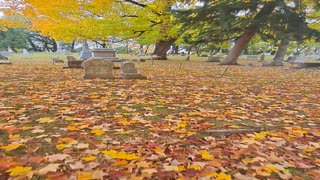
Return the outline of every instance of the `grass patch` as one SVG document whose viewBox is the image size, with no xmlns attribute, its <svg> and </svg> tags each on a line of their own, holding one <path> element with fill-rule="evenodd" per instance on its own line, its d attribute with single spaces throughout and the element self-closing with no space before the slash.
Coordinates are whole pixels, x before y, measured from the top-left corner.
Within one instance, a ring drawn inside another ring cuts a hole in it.
<svg viewBox="0 0 320 180">
<path fill-rule="evenodd" d="M 163 118 L 156 116 L 150 116 L 145 118 L 148 120 L 151 121 L 159 121 L 163 119 Z"/>
<path fill-rule="evenodd" d="M 304 171 L 298 168 L 293 167 L 289 167 L 289 168 L 286 169 L 289 170 L 290 174 L 292 174 L 292 175 L 301 177 L 303 180 L 312 180 L 312 178 L 307 174 L 303 172 Z"/>
</svg>

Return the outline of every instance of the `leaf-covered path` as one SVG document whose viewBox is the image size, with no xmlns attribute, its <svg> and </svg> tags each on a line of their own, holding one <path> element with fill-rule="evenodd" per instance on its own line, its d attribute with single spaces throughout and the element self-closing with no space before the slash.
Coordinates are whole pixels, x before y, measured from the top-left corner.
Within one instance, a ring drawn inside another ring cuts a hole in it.
<svg viewBox="0 0 320 180">
<path fill-rule="evenodd" d="M 178 63 L 170 62 L 159 62 L 152 66 L 149 62 L 145 64 L 138 64 L 139 71 L 148 77 L 148 80 L 82 80 L 82 70 L 74 69 L 62 70 L 61 67 L 48 64 L 18 64 L 10 66 L 0 66 L 0 179 L 111 179 L 196 179 L 200 177 L 207 179 L 318 179 L 320 175 L 320 70 L 286 70 L 282 68 L 242 67 L 231 67 L 222 79 L 215 76 L 225 68 L 204 62 L 187 62 L 180 69 Z"/>
</svg>

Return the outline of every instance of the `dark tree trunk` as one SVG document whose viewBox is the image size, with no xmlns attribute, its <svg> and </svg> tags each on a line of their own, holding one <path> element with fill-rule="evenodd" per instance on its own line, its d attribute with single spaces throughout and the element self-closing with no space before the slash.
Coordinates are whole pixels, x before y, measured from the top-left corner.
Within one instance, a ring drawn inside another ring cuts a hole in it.
<svg viewBox="0 0 320 180">
<path fill-rule="evenodd" d="M 262 18 L 264 18 L 271 14 L 275 7 L 276 7 L 276 3 L 275 2 L 272 2 L 265 4 L 258 14 L 255 16 L 252 22 L 241 36 L 235 43 L 227 57 L 219 64 L 224 65 L 238 65 L 237 60 L 243 50 L 253 37 L 258 31 L 262 24 L 263 23 Z"/>
<path fill-rule="evenodd" d="M 33 42 L 31 39 L 32 38 L 29 38 L 27 39 L 32 48 L 35 52 L 39 51 L 37 47 Z"/>
<path fill-rule="evenodd" d="M 52 46 L 53 44 L 52 51 L 55 52 L 57 51 L 57 46 L 58 46 L 56 41 L 55 40 L 52 40 L 53 42 Z"/>
<path fill-rule="evenodd" d="M 168 40 L 161 40 L 156 43 L 154 53 L 153 51 L 153 55 L 157 56 L 157 59 L 160 60 L 167 60 L 167 52 L 170 48 L 170 46 L 174 43 L 176 39 L 170 39 Z"/>
<path fill-rule="evenodd" d="M 179 46 L 175 46 L 174 44 L 173 49 L 173 54 L 178 54 L 179 52 L 178 53 L 179 50 Z"/>
<path fill-rule="evenodd" d="M 71 47 L 71 51 L 74 51 L 75 49 L 75 44 L 76 40 L 72 41 Z"/>
<path fill-rule="evenodd" d="M 278 47 L 278 49 L 273 60 L 270 64 L 266 64 L 268 65 L 273 66 L 283 66 L 283 60 L 285 55 L 287 51 L 287 50 L 290 40 L 288 35 L 285 35 L 282 39 L 281 37 L 281 41 Z"/>
<path fill-rule="evenodd" d="M 150 46 L 151 45 L 147 45 L 145 52 L 145 54 L 148 54 L 148 50 Z"/>
</svg>

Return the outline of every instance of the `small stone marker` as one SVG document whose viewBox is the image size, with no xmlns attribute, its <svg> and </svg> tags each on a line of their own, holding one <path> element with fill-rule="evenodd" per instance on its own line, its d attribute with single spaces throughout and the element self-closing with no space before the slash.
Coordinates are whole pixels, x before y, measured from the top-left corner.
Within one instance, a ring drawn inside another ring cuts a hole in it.
<svg viewBox="0 0 320 180">
<path fill-rule="evenodd" d="M 217 56 L 212 56 L 208 57 L 208 58 L 207 62 L 221 62 L 221 57 Z"/>
<path fill-rule="evenodd" d="M 144 76 L 137 72 L 137 68 L 136 70 L 135 65 L 133 62 L 122 62 L 121 65 L 121 78 L 126 79 L 146 79 L 148 78 Z"/>
<path fill-rule="evenodd" d="M 6 51 L 0 51 L 0 57 L 1 55 L 5 57 L 6 57 L 10 55 L 10 52 Z"/>
<path fill-rule="evenodd" d="M 68 61 L 76 61 L 76 58 L 73 56 L 68 56 L 66 57 Z"/>
<path fill-rule="evenodd" d="M 65 62 L 61 59 L 57 58 L 52 58 L 52 62 L 53 64 L 58 63 L 63 63 Z"/>
<path fill-rule="evenodd" d="M 23 49 L 22 52 L 23 57 L 26 59 L 30 58 L 30 53 L 26 50 L 28 49 Z"/>
<path fill-rule="evenodd" d="M 257 55 L 247 55 L 246 58 L 246 60 L 259 60 L 259 56 Z"/>
<path fill-rule="evenodd" d="M 26 50 L 28 49 L 23 49 L 22 51 L 24 52 L 22 52 L 24 56 L 29 56 L 31 54 Z"/>
<path fill-rule="evenodd" d="M 12 62 L 8 60 L 0 60 L 0 64 L 4 64 L 8 65 L 12 64 Z"/>
<path fill-rule="evenodd" d="M 84 79 L 93 79 L 97 78 L 104 79 L 112 79 L 114 78 L 113 73 L 113 68 L 114 64 L 111 60 L 107 60 L 102 58 L 93 57 L 83 62 L 82 65 L 84 68 Z"/>
<path fill-rule="evenodd" d="M 56 53 L 62 54 L 63 52 L 62 46 L 61 46 L 60 42 L 57 41 L 56 43 L 57 47 L 57 49 Z"/>
<path fill-rule="evenodd" d="M 8 60 L 8 59 L 4 54 L 3 56 L 1 52 L 0 55 L 0 60 Z"/>
<path fill-rule="evenodd" d="M 289 62 L 293 62 L 291 63 L 295 62 L 296 57 L 294 56 L 289 56 L 286 61 Z"/>
</svg>

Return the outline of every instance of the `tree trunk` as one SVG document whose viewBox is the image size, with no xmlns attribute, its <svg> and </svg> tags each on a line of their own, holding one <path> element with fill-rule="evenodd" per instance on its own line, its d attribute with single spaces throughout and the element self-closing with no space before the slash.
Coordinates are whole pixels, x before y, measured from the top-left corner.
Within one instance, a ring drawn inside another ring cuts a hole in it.
<svg viewBox="0 0 320 180">
<path fill-rule="evenodd" d="M 220 64 L 223 65 L 238 65 L 237 60 L 243 50 L 253 37 L 258 31 L 264 21 L 262 19 L 270 15 L 276 6 L 276 2 L 269 2 L 271 3 L 266 3 L 257 15 L 256 15 L 251 23 L 245 31 L 241 36 L 235 43 L 228 55 Z"/>
<path fill-rule="evenodd" d="M 151 45 L 147 45 L 146 49 L 144 53 L 147 54 L 148 54 L 148 50 L 150 46 Z"/>
<path fill-rule="evenodd" d="M 27 38 L 27 40 L 31 46 L 34 51 L 37 52 L 38 50 L 37 46 L 35 45 L 31 39 L 32 38 Z"/>
<path fill-rule="evenodd" d="M 154 53 L 153 51 L 153 55 L 157 56 L 156 60 L 167 60 L 167 52 L 170 48 L 170 46 L 174 43 L 176 39 L 171 39 L 167 40 L 161 40 L 156 43 Z"/>
<path fill-rule="evenodd" d="M 58 49 L 57 50 L 58 45 L 56 41 L 55 40 L 51 41 L 53 42 L 52 46 L 53 44 L 52 51 L 52 52 L 56 52 Z"/>
<path fill-rule="evenodd" d="M 179 52 L 178 53 L 179 49 L 179 46 L 174 45 L 173 48 L 173 54 L 178 54 Z"/>
<path fill-rule="evenodd" d="M 290 42 L 289 37 L 290 36 L 286 35 L 281 39 L 280 45 L 279 43 L 278 49 L 272 62 L 268 64 L 265 65 L 274 66 L 283 66 L 283 61 L 285 54 L 286 54 L 289 43 Z"/>
<path fill-rule="evenodd" d="M 76 40 L 74 40 L 73 42 L 72 40 L 71 47 L 71 48 L 72 53 L 75 49 L 75 46 Z"/>
</svg>

